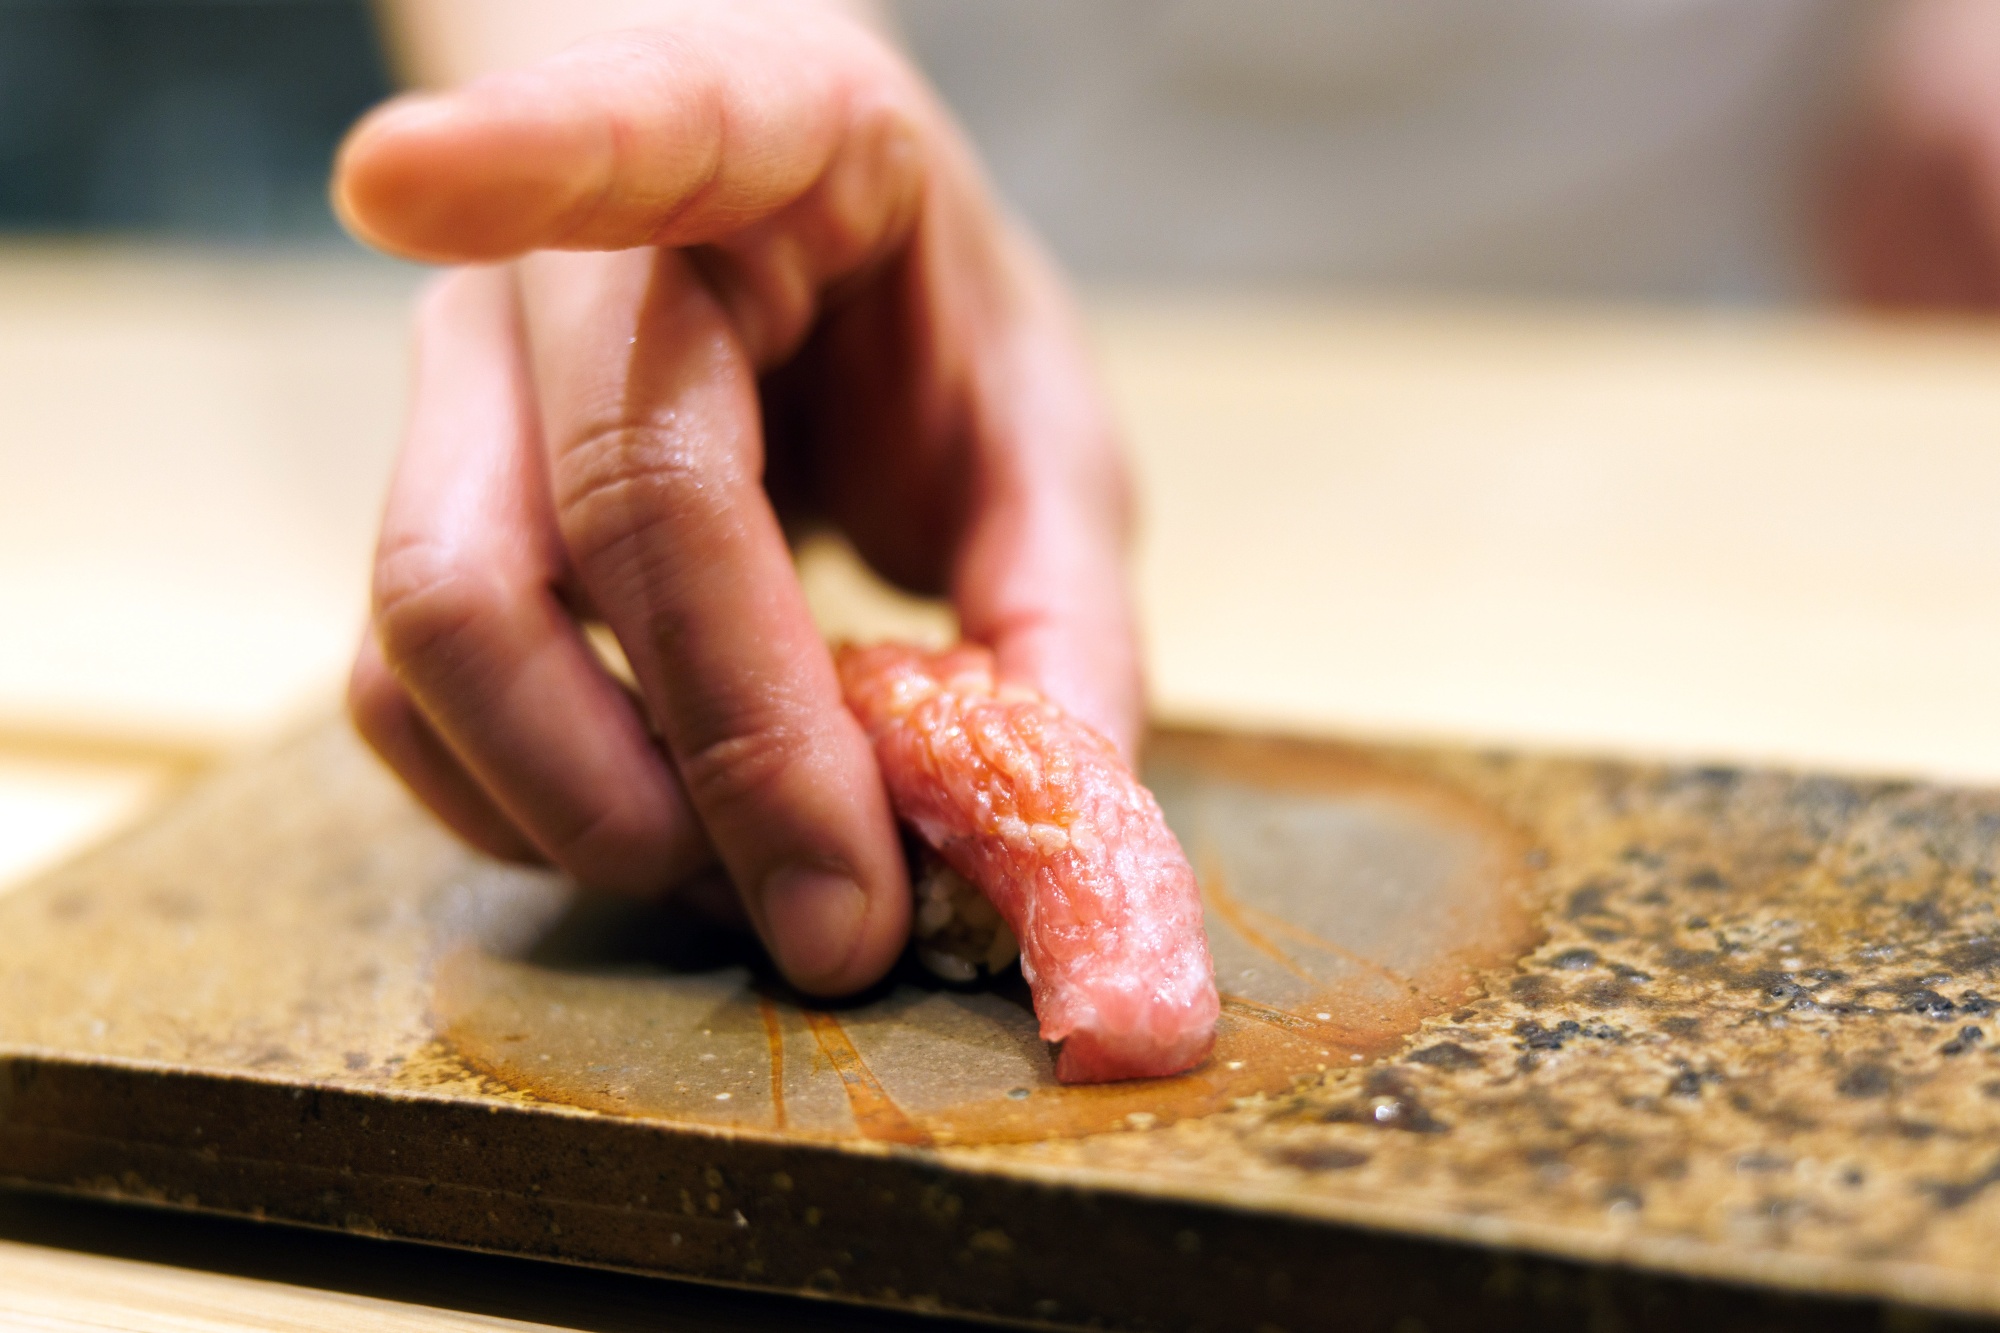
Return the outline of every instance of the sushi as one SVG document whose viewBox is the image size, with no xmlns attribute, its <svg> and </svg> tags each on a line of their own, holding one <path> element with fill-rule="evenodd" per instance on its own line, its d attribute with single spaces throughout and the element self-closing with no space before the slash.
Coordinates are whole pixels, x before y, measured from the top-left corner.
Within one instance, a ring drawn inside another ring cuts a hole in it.
<svg viewBox="0 0 2000 1333">
<path fill-rule="evenodd" d="M 897 814 L 943 863 L 988 899 L 1017 941 L 1043 1039 L 1057 1046 L 1055 1075 L 1066 1084 L 1161 1076 L 1198 1066 L 1211 1050 L 1219 1007 L 1195 874 L 1157 805 L 1109 740 L 1033 691 L 998 680 L 991 653 L 963 645 L 940 653 L 887 644 L 839 649 L 836 658 L 846 701 L 868 732 Z M 917 905 L 921 952 L 926 906 L 951 891 L 947 881 Z"/>
</svg>

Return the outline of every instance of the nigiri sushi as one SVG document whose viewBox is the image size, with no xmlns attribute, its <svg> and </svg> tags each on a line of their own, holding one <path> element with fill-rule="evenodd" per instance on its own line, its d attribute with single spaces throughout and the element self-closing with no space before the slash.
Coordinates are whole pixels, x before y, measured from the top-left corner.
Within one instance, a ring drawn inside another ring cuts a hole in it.
<svg viewBox="0 0 2000 1333">
<path fill-rule="evenodd" d="M 998 679 L 990 652 L 969 644 L 938 653 L 890 644 L 837 650 L 836 659 L 847 704 L 868 731 L 896 813 L 948 866 L 986 896 L 1016 938 L 1043 1039 L 1057 1046 L 1056 1076 L 1068 1083 L 1160 1076 L 1186 1071 L 1204 1061 L 1212 1046 L 1219 1007 L 1195 874 L 1158 806 L 1109 740 L 1034 691 Z"/>
</svg>

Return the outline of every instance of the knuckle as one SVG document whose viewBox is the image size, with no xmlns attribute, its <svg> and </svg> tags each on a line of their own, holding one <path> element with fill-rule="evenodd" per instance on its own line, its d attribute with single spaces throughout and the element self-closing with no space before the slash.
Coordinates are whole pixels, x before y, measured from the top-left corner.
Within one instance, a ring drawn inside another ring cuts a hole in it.
<svg viewBox="0 0 2000 1333">
<path fill-rule="evenodd" d="M 385 544 L 375 565 L 373 625 L 385 660 L 397 670 L 422 673 L 456 654 L 491 622 L 507 613 L 507 591 L 492 569 L 480 569 L 467 551 L 430 540 L 413 539 Z"/>
<path fill-rule="evenodd" d="M 557 457 L 552 477 L 558 520 L 571 555 L 579 565 L 595 565 L 628 549 L 646 549 L 666 528 L 683 529 L 719 518 L 725 510 L 733 478 L 681 432 L 670 427 L 614 422 L 591 427 Z"/>
<path fill-rule="evenodd" d="M 615 806 L 596 810 L 547 830 L 545 840 L 553 860 L 584 879 L 595 882 L 603 879 L 610 868 L 627 865 L 647 847 L 646 831 L 636 826 L 623 809 Z"/>
<path fill-rule="evenodd" d="M 545 831 L 540 843 L 551 861 L 573 875 L 579 882 L 598 889 L 640 895 L 660 892 L 672 886 L 675 862 L 672 830 L 639 809 L 623 803 L 594 810 L 585 816 Z"/>
<path fill-rule="evenodd" d="M 732 812 L 769 806 L 777 798 L 786 774 L 809 757 L 810 745 L 803 732 L 788 721 L 764 717 L 727 729 L 682 752 L 680 759 L 681 774 L 696 804 L 709 812 Z"/>
</svg>

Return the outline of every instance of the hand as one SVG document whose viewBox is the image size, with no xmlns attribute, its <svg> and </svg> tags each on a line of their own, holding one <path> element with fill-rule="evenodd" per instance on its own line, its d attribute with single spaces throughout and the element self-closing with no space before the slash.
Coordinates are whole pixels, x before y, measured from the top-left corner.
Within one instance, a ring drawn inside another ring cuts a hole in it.
<svg viewBox="0 0 2000 1333">
<path fill-rule="evenodd" d="M 1832 223 L 1837 277 L 1848 295 L 1875 305 L 1973 310 L 2000 307 L 2000 5 L 1990 0 L 1906 0 L 1885 31 L 1868 119 L 1851 150 L 1835 196 Z"/>
<path fill-rule="evenodd" d="M 535 67 L 388 103 L 352 131 L 336 167 L 335 202 L 355 234 L 399 255 L 468 265 L 435 281 L 419 310 L 414 401 L 377 553 L 372 624 L 354 667 L 349 704 L 360 731 L 428 806 L 469 842 L 502 857 L 547 859 L 588 885 L 637 894 L 663 893 L 719 858 L 779 966 L 802 989 L 845 993 L 879 978 L 906 942 L 910 898 L 894 823 L 867 740 L 849 713 L 793 572 L 780 516 L 813 515 L 840 527 L 878 571 L 908 589 L 949 592 L 967 637 L 992 646 L 1006 674 L 1041 688 L 1131 750 L 1139 724 L 1138 660 L 1124 565 L 1129 503 L 1114 433 L 1060 281 L 995 208 L 950 122 L 902 60 L 860 23 L 806 6 L 691 3 L 646 28 L 589 41 Z M 616 635 L 639 685 L 636 700 L 599 664 L 582 627 L 596 620 Z"/>
</svg>

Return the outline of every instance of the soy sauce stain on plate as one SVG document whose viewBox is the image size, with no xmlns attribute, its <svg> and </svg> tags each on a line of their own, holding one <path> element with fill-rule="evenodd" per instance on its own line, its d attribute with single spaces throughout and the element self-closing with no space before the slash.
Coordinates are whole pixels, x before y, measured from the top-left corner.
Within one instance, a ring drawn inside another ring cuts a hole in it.
<svg viewBox="0 0 2000 1333">
<path fill-rule="evenodd" d="M 1482 975 L 1513 962 L 1537 942 L 1522 880 L 1526 844 L 1491 812 L 1446 787 L 1395 775 L 1338 746 L 1171 731 L 1154 736 L 1145 775 L 1200 874 L 1223 1008 L 1213 1056 L 1199 1069 L 1171 1078 L 1085 1086 L 1059 1085 L 1022 985 L 961 991 L 905 971 L 855 1003 L 826 1007 L 788 993 L 744 947 L 661 917 L 603 908 L 585 910 L 522 958 L 463 949 L 438 963 L 431 1010 L 441 1038 L 473 1069 L 535 1098 L 620 1115 L 725 1126 L 798 1138 L 856 1138 L 911 1145 L 1008 1143 L 1156 1126 L 1218 1110 L 1249 1094 L 1282 1092 L 1300 1077 L 1389 1054 L 1424 1020 L 1476 997 Z"/>
</svg>

